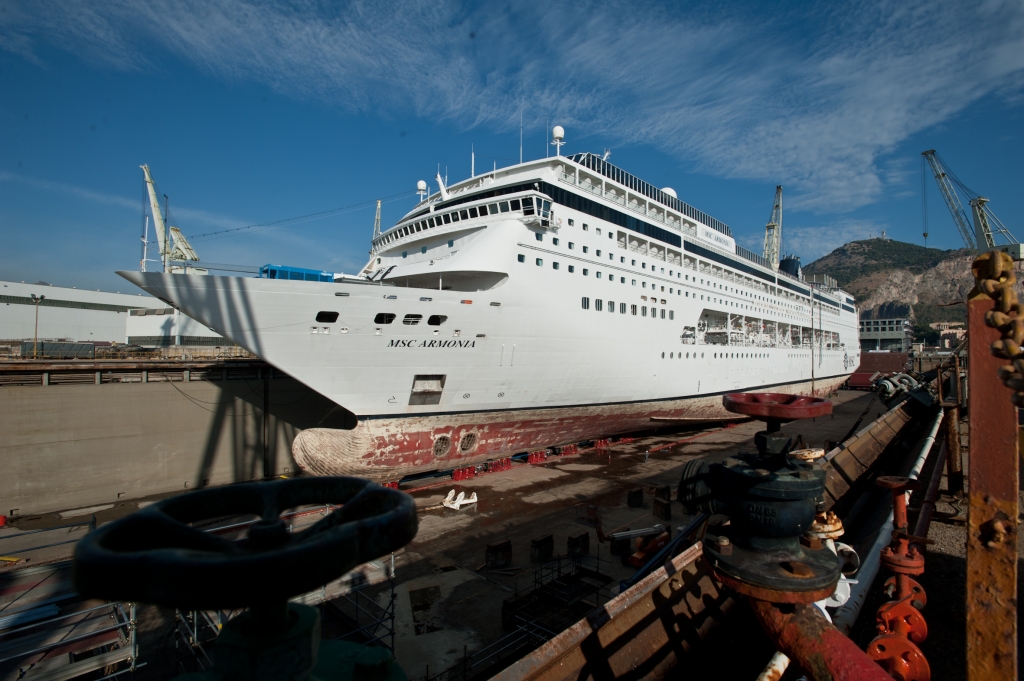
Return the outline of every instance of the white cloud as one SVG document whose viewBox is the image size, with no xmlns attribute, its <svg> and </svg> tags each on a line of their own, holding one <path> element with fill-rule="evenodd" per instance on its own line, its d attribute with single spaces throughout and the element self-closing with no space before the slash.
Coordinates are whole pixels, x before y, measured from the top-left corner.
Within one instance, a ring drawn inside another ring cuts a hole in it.
<svg viewBox="0 0 1024 681">
<path fill-rule="evenodd" d="M 121 196 L 103 193 L 69 184 L 21 175 L 0 170 L 0 182 L 18 183 L 44 190 L 74 196 L 95 203 L 118 206 L 140 212 L 142 208 L 141 199 L 131 199 Z M 242 220 L 201 210 L 190 209 L 186 207 L 173 207 L 170 212 L 177 218 L 185 218 L 188 222 L 204 224 L 223 229 L 236 228 L 251 224 Z"/>
<path fill-rule="evenodd" d="M 829 212 L 848 210 L 880 199 L 890 183 L 902 182 L 900 169 L 890 166 L 886 155 L 909 136 L 947 120 L 983 96 L 1019 98 L 1024 76 L 1024 5 L 1014 1 L 983 1 L 970 8 L 958 3 L 911 2 L 821 6 L 816 9 L 775 7 L 764 13 L 607 3 L 463 6 L 444 2 L 285 6 L 229 0 L 134 3 L 60 0 L 0 14 L 0 48 L 36 60 L 35 40 L 69 49 L 95 63 L 119 69 L 150 69 L 161 49 L 221 78 L 261 82 L 283 93 L 358 110 L 408 111 L 469 126 L 515 127 L 519 108 L 570 127 L 570 134 L 600 135 L 614 143 L 652 143 L 702 172 L 788 185 L 787 208 Z"/>
</svg>

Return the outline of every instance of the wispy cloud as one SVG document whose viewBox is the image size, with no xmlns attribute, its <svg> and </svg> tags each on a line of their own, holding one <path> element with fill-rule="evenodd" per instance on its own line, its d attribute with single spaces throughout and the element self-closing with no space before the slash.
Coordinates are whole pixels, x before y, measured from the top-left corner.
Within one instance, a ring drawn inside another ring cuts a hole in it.
<svg viewBox="0 0 1024 681">
<path fill-rule="evenodd" d="M 731 10 L 709 5 L 682 10 L 638 3 L 557 3 L 466 6 L 445 2 L 276 5 L 229 0 L 90 3 L 61 0 L 14 7 L 0 17 L 0 48 L 38 61 L 36 43 L 46 41 L 113 69 L 150 69 L 163 51 L 221 78 L 260 82 L 290 96 L 313 99 L 356 110 L 409 111 L 470 126 L 513 127 L 520 108 L 615 143 L 651 143 L 676 156 L 686 166 L 722 176 L 787 184 L 787 208 L 829 212 L 848 210 L 878 200 L 890 185 L 903 181 L 885 156 L 909 136 L 949 119 L 983 96 L 1019 97 L 1024 78 L 1024 5 L 1016 1 L 984 0 L 969 7 L 956 3 L 908 2 L 763 9 Z"/>
<path fill-rule="evenodd" d="M 47 191 L 76 197 L 94 203 L 121 207 L 140 212 L 142 208 L 140 200 L 95 191 L 70 184 L 26 176 L 5 171 L 0 171 L 0 182 L 16 183 Z M 220 215 L 203 210 L 190 209 L 186 207 L 174 207 L 172 211 L 175 217 L 182 218 L 191 223 L 201 223 L 212 227 L 226 229 L 242 227 L 250 223 L 236 218 Z"/>
</svg>

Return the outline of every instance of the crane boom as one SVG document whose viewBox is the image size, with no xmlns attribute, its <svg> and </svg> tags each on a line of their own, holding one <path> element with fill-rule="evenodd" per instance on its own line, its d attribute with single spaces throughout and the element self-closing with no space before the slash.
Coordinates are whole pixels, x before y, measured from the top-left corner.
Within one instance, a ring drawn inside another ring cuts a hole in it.
<svg viewBox="0 0 1024 681">
<path fill-rule="evenodd" d="M 1022 258 L 1022 248 L 1018 241 L 986 204 L 990 201 L 968 188 L 947 166 L 934 149 L 922 152 L 922 156 L 927 160 L 948 208 L 966 246 L 970 249 L 978 251 L 996 249 L 1009 253 L 1016 261 Z M 972 208 L 973 222 L 973 235 L 968 217 L 955 188 L 963 192 Z M 1005 245 L 997 245 L 995 241 L 996 232 L 1008 243 Z"/>
<path fill-rule="evenodd" d="M 778 270 L 781 247 L 782 227 L 782 213 L 783 209 L 782 196 L 783 187 L 780 185 L 776 187 L 775 200 L 770 220 L 766 225 L 763 256 L 771 265 L 774 269 Z"/>
<path fill-rule="evenodd" d="M 170 251 L 169 246 L 169 240 L 163 215 L 161 211 L 155 184 L 152 178 L 148 165 L 144 164 L 141 167 L 144 173 L 144 177 L 150 201 L 150 205 L 155 225 L 155 229 L 163 271 L 167 272 L 168 259 Z"/>
<path fill-rule="evenodd" d="M 967 248 L 977 250 L 978 246 L 972 234 L 967 215 L 951 182 L 947 170 L 934 149 L 921 152 L 932 171 L 941 194 L 953 218 L 955 224 Z"/>
</svg>

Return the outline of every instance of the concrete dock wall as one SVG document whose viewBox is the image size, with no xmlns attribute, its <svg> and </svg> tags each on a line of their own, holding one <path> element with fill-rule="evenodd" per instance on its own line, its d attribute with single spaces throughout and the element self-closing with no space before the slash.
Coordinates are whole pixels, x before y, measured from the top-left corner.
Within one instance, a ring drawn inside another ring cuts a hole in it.
<svg viewBox="0 0 1024 681">
<path fill-rule="evenodd" d="M 107 504 L 122 500 L 297 472 L 290 451 L 295 434 L 308 427 L 345 428 L 355 426 L 352 415 L 289 377 L 274 377 L 269 368 L 236 371 L 210 371 L 197 380 L 193 371 L 123 374 L 118 378 L 137 382 L 104 382 L 99 371 L 95 382 L 76 384 L 44 384 L 58 377 L 42 379 L 38 385 L 5 385 L 0 388 L 0 514 L 21 516 Z"/>
</svg>

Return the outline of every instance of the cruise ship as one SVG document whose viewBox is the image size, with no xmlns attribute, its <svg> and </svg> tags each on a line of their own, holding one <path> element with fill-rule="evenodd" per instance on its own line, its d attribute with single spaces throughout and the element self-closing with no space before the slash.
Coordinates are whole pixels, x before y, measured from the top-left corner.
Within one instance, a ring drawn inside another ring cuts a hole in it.
<svg viewBox="0 0 1024 681">
<path fill-rule="evenodd" d="M 428 195 L 420 182 L 421 201 L 394 226 L 373 237 L 370 260 L 361 274 L 295 280 L 266 267 L 259 278 L 158 272 L 119 272 L 122 276 L 237 343 L 344 408 L 350 415 L 350 430 L 309 429 L 296 436 L 292 453 L 298 465 L 310 475 L 352 475 L 390 482 L 413 473 L 460 468 L 522 452 L 671 424 L 732 418 L 721 406 L 724 392 L 761 391 L 824 395 L 841 386 L 859 362 L 858 322 L 854 299 L 829 280 L 817 284 L 737 245 L 728 226 L 678 199 L 673 189 L 654 187 L 592 153 L 528 161 L 446 186 L 438 175 L 438 192 Z"/>
</svg>

